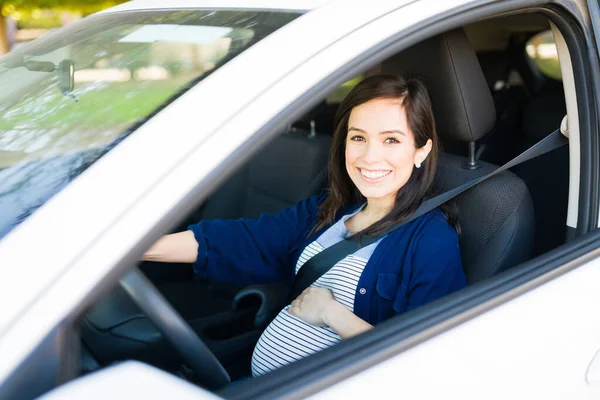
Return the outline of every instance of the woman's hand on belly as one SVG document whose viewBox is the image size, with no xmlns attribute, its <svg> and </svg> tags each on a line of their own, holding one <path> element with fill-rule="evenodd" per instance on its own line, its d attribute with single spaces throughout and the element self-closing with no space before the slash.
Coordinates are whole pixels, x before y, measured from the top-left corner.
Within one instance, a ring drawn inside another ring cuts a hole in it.
<svg viewBox="0 0 600 400">
<path fill-rule="evenodd" d="M 354 313 L 341 303 L 336 301 L 332 292 L 328 289 L 322 288 L 310 287 L 305 290 L 292 302 L 288 312 L 306 322 L 312 325 L 319 326 L 327 326 L 334 330 L 343 339 L 351 337 L 371 329 L 374 327 L 354 314 Z"/>
<path fill-rule="evenodd" d="M 292 301 L 291 306 L 288 310 L 291 314 L 314 326 L 326 326 L 325 317 L 328 309 L 333 303 L 337 303 L 332 292 L 328 289 L 325 288 L 309 287 L 302 292 L 296 299 Z"/>
</svg>

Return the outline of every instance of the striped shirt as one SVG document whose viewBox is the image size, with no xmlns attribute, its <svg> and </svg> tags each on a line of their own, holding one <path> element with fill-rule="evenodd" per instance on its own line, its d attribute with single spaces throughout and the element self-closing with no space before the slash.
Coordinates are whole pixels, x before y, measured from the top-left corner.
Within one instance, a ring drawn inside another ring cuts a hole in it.
<svg viewBox="0 0 600 400">
<path fill-rule="evenodd" d="M 262 334 L 254 350 L 252 361 L 252 376 L 259 376 L 331 346 L 341 341 L 340 337 L 332 328 L 315 326 L 309 324 L 288 312 L 289 304 L 279 313 Z M 363 270 L 380 240 L 353 253 L 337 263 L 310 286 L 330 289 L 336 300 L 354 312 L 354 302 L 357 285 Z M 345 216 L 304 249 L 298 260 L 295 270 L 297 274 L 302 265 L 308 260 L 325 249 L 342 240 L 348 233 L 344 222 L 361 209 L 353 213 Z"/>
</svg>

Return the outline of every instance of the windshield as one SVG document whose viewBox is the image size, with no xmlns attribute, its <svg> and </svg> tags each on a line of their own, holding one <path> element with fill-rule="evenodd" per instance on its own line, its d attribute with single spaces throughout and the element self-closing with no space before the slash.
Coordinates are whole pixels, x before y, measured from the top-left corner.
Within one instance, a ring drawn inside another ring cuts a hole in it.
<svg viewBox="0 0 600 400">
<path fill-rule="evenodd" d="M 218 10 L 186 10 L 180 11 L 130 12 L 93 16 L 47 36 L 0 60 L 0 238 L 28 216 L 126 136 L 172 100 L 250 46 L 297 17 L 297 13 Z"/>
</svg>

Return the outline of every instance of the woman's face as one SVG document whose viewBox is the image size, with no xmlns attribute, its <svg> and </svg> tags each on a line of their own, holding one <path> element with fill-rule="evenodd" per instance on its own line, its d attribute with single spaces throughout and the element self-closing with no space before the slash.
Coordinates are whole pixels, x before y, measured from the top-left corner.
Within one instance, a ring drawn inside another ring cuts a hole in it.
<svg viewBox="0 0 600 400">
<path fill-rule="evenodd" d="M 420 149 L 416 149 L 413 135 L 409 127 L 404 109 L 401 105 L 400 99 L 374 99 L 352 109 L 349 119 L 345 155 L 347 171 L 351 179 L 358 189 L 367 200 L 372 201 L 382 202 L 389 206 L 394 204 L 396 193 L 408 180 L 416 163 L 423 163 L 431 149 L 431 139 Z"/>
</svg>

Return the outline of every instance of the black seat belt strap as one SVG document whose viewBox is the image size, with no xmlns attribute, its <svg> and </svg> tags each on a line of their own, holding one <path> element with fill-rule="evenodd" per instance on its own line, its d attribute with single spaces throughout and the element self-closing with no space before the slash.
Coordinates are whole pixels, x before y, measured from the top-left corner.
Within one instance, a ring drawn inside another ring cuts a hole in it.
<svg viewBox="0 0 600 400">
<path fill-rule="evenodd" d="M 353 236 L 346 240 L 343 240 L 328 248 L 311 258 L 301 267 L 296 276 L 289 294 L 289 299 L 293 300 L 308 287 L 338 262 L 359 249 L 372 243 L 403 225 L 412 221 L 462 193 L 477 184 L 519 164 L 554 150 L 568 143 L 568 139 L 558 129 L 548 136 L 507 163 L 488 174 L 475 179 L 423 202 L 417 210 L 408 218 L 394 225 L 378 236 L 364 236 L 359 240 Z"/>
</svg>

